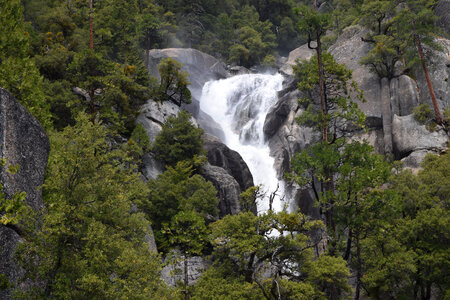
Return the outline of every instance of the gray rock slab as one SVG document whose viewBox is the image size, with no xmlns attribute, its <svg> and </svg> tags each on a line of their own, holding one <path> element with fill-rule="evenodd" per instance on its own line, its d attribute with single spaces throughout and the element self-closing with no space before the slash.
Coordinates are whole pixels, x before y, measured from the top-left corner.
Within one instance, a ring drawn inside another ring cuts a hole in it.
<svg viewBox="0 0 450 300">
<path fill-rule="evenodd" d="M 217 189 L 219 201 L 219 216 L 222 217 L 229 214 L 238 214 L 240 211 L 239 197 L 241 192 L 240 187 L 238 183 L 225 169 L 207 163 L 202 166 L 200 174 L 208 181 L 210 181 L 215 187 Z"/>
<path fill-rule="evenodd" d="M 392 126 L 393 143 L 395 152 L 400 157 L 404 157 L 415 151 L 424 150 L 428 150 L 438 152 L 443 151 L 447 148 L 448 136 L 445 131 L 441 129 L 431 132 L 426 129 L 426 127 L 415 120 L 413 115 L 401 116 L 394 115 Z"/>
<path fill-rule="evenodd" d="M 355 99 L 358 105 L 368 117 L 381 117 L 382 113 L 380 100 L 381 88 L 380 81 L 377 76 L 370 71 L 368 67 L 358 64 L 362 57 L 366 56 L 372 46 L 370 44 L 362 41 L 361 38 L 365 36 L 367 32 L 366 30 L 359 26 L 353 26 L 346 29 L 342 35 L 338 39 L 335 44 L 330 47 L 328 51 L 333 54 L 337 62 L 345 64 L 353 73 L 353 79 L 358 85 L 361 90 L 363 90 L 366 102 L 361 102 Z"/>
<path fill-rule="evenodd" d="M 44 130 L 40 124 L 9 92 L 0 87 L 0 157 L 7 159 L 8 164 L 13 165 L 19 165 L 19 171 L 15 174 L 7 173 L 4 167 L 0 172 L 0 180 L 3 186 L 6 197 L 10 197 L 17 192 L 26 192 L 26 203 L 35 210 L 39 210 L 43 208 L 44 204 L 42 198 L 41 187 L 44 181 L 44 176 L 47 164 L 50 147 L 48 138 Z M 13 228 L 6 228 L 0 224 L 0 273 L 9 277 L 10 281 L 16 283 L 22 271 L 17 267 L 12 259 L 15 247 L 20 239 L 19 232 Z M 0 299 L 9 299 L 10 295 L 10 291 L 0 291 Z"/>
<path fill-rule="evenodd" d="M 305 44 L 295 49 L 290 52 L 287 60 L 280 69 L 280 73 L 281 72 L 287 75 L 294 75 L 293 71 L 292 66 L 296 64 L 298 60 L 308 60 L 315 54 L 314 50 L 309 49 L 307 44 Z"/>
</svg>

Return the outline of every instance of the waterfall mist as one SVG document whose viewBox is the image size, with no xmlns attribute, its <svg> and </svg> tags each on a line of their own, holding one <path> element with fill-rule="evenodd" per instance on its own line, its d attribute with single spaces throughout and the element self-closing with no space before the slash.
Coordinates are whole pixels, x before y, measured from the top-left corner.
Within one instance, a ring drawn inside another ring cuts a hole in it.
<svg viewBox="0 0 450 300">
<path fill-rule="evenodd" d="M 277 194 L 273 200 L 273 209 L 278 212 L 283 208 L 284 188 L 284 182 L 277 180 L 277 173 L 273 166 L 275 160 L 269 155 L 270 151 L 268 145 L 264 139 L 263 126 L 268 111 L 277 101 L 277 92 L 282 89 L 283 76 L 279 74 L 273 75 L 250 74 L 236 76 L 226 79 L 207 82 L 203 88 L 200 104 L 201 109 L 212 117 L 216 122 L 220 124 L 225 134 L 224 143 L 230 148 L 240 153 L 252 173 L 255 185 L 262 185 L 266 196 L 263 200 L 258 202 L 258 213 L 269 210 L 269 196 L 277 190 Z"/>
</svg>

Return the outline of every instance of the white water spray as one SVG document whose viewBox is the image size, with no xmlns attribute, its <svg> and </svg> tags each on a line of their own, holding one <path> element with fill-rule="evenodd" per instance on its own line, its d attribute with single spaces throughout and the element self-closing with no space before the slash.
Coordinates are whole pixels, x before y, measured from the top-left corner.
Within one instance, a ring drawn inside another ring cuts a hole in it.
<svg viewBox="0 0 450 300">
<path fill-rule="evenodd" d="M 227 79 L 207 82 L 203 88 L 200 104 L 201 109 L 212 117 L 216 122 L 220 124 L 225 134 L 225 144 L 230 148 L 240 153 L 252 173 L 255 185 L 262 185 L 267 198 L 258 203 L 258 214 L 269 210 L 269 195 L 278 189 L 272 206 L 275 211 L 279 211 L 283 208 L 284 184 L 278 181 L 276 171 L 273 166 L 274 160 L 269 154 L 270 150 L 264 139 L 263 127 L 266 116 L 269 110 L 277 101 L 277 92 L 281 90 L 283 78 L 281 74 L 273 75 L 251 74 L 235 76 Z"/>
</svg>

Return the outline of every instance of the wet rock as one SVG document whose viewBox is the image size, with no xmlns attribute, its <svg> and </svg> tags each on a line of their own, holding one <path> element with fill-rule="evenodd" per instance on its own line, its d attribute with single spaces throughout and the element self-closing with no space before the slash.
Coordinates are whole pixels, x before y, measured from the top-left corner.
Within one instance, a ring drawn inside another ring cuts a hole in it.
<svg viewBox="0 0 450 300">
<path fill-rule="evenodd" d="M 48 138 L 44 130 L 37 120 L 5 89 L 0 88 L 0 157 L 7 159 L 8 165 L 19 165 L 19 171 L 15 174 L 6 173 L 5 167 L 0 172 L 0 180 L 3 186 L 6 197 L 10 197 L 17 192 L 26 192 L 26 203 L 35 210 L 41 210 L 44 205 L 40 188 L 43 184 L 45 171 L 47 164 L 50 147 Z M 21 240 L 20 233 L 20 226 L 16 227 L 7 227 L 0 225 L 0 274 L 6 275 L 13 283 L 17 281 L 23 272 L 16 266 L 12 259 L 13 254 L 17 243 Z M 10 291 L 0 291 L 0 299 L 9 299 L 10 295 Z"/>
<path fill-rule="evenodd" d="M 203 136 L 204 140 L 203 148 L 207 153 L 209 163 L 214 166 L 220 167 L 227 171 L 238 183 L 240 187 L 241 192 L 245 190 L 254 185 L 252 175 L 247 165 L 239 153 L 229 148 L 219 140 L 211 135 L 206 134 Z"/>
<path fill-rule="evenodd" d="M 212 182 L 216 189 L 217 189 L 219 201 L 219 216 L 222 217 L 229 214 L 237 214 L 240 212 L 239 197 L 241 191 L 240 187 L 238 183 L 225 169 L 207 163 L 202 166 L 200 174 L 208 181 Z"/>
</svg>

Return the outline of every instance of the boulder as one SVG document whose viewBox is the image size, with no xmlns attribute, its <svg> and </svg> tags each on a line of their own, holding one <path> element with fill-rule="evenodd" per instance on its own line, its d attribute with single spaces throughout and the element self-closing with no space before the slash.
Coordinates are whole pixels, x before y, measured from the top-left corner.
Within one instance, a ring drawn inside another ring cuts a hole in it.
<svg viewBox="0 0 450 300">
<path fill-rule="evenodd" d="M 435 131 L 430 132 L 426 127 L 415 120 L 413 114 L 406 116 L 400 116 L 394 115 L 392 125 L 392 129 L 394 152 L 397 158 L 403 158 L 416 151 L 423 150 L 438 152 L 444 151 L 447 147 L 448 139 L 448 135 L 443 129 L 439 128 Z"/>
<path fill-rule="evenodd" d="M 184 260 L 180 253 L 172 252 L 172 256 L 176 258 L 173 262 L 166 259 L 166 265 L 161 272 L 161 276 L 164 282 L 168 285 L 173 287 L 177 285 L 177 283 L 184 283 Z M 187 261 L 187 265 L 188 281 L 189 285 L 195 284 L 202 274 L 209 266 L 210 262 L 199 256 L 195 256 L 193 257 L 189 257 Z"/>
<path fill-rule="evenodd" d="M 204 141 L 203 148 L 207 153 L 208 161 L 211 165 L 223 168 L 230 175 L 236 180 L 239 185 L 241 192 L 245 190 L 254 185 L 252 175 L 247 165 L 239 153 L 229 148 L 218 139 L 208 134 L 203 135 Z"/>
<path fill-rule="evenodd" d="M 428 150 L 419 150 L 413 152 L 409 155 L 401 160 L 403 168 L 411 170 L 413 173 L 417 174 L 417 172 L 421 169 L 421 165 L 426 155 L 430 153 L 433 154 L 438 154 L 437 152 Z"/>
<path fill-rule="evenodd" d="M 297 60 L 308 60 L 315 54 L 314 50 L 309 49 L 307 44 L 305 44 L 300 47 L 295 49 L 290 52 L 287 60 L 280 69 L 280 72 L 284 74 L 292 76 L 294 74 L 293 71 L 292 66 L 296 64 Z"/>
<path fill-rule="evenodd" d="M 153 143 L 156 137 L 162 129 L 162 125 L 166 122 L 167 118 L 171 116 L 176 116 L 181 109 L 174 103 L 168 101 L 162 102 L 156 102 L 152 100 L 148 100 L 141 108 L 141 112 L 136 121 L 138 123 L 142 124 L 145 129 L 150 140 Z"/>
<path fill-rule="evenodd" d="M 6 173 L 5 167 L 0 172 L 0 180 L 3 186 L 6 197 L 10 197 L 17 192 L 26 192 L 26 203 L 35 210 L 41 210 L 44 205 L 40 188 L 44 181 L 44 176 L 50 150 L 50 146 L 48 138 L 44 130 L 38 121 L 8 92 L 4 89 L 0 87 L 0 157 L 7 159 L 8 165 L 19 165 L 19 171 L 15 174 Z M 19 227 L 7 227 L 0 225 L 0 274 L 6 275 L 11 282 L 16 282 L 21 274 L 21 270 L 16 266 L 12 259 L 16 244 L 21 240 Z M 10 291 L 0 291 L 0 299 L 8 299 L 10 296 Z"/>
<path fill-rule="evenodd" d="M 225 169 L 207 163 L 202 166 L 200 174 L 208 181 L 212 182 L 216 189 L 217 189 L 219 201 L 219 216 L 222 217 L 229 214 L 238 214 L 240 210 L 239 198 L 241 191 L 240 187 L 238 183 Z"/>
</svg>

